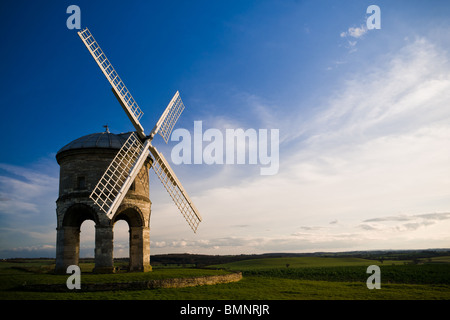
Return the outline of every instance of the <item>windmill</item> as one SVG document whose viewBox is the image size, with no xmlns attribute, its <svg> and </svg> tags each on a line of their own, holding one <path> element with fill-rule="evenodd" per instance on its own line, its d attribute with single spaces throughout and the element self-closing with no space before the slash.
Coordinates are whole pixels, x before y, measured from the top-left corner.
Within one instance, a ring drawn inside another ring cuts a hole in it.
<svg viewBox="0 0 450 320">
<path fill-rule="evenodd" d="M 156 134 L 160 134 L 163 139 L 167 143 L 176 122 L 184 109 L 184 105 L 178 91 L 175 94 L 149 135 L 145 134 L 142 126 L 139 121 L 143 113 L 89 30 L 85 28 L 77 33 L 111 85 L 114 94 L 136 130 L 132 132 L 116 155 L 91 193 L 90 197 L 109 219 L 113 218 L 128 190 L 148 157 L 152 158 L 152 167 L 160 180 L 189 225 L 195 233 L 202 219 L 198 211 L 180 182 L 164 157 L 151 143 Z"/>
</svg>

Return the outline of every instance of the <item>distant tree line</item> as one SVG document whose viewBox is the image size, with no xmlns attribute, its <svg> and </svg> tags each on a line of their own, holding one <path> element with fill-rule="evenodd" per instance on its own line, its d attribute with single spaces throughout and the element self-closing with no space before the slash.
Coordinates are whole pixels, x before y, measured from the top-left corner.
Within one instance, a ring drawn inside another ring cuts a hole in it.
<svg viewBox="0 0 450 320">
<path fill-rule="evenodd" d="M 233 262 L 250 259 L 274 258 L 291 257 L 348 257 L 368 259 L 373 260 L 378 260 L 381 264 L 385 260 L 410 260 L 414 262 L 427 261 L 431 261 L 431 257 L 450 256 L 450 249 L 429 249 L 427 250 L 384 250 L 368 251 L 334 252 L 295 253 L 276 253 L 254 254 L 230 255 L 213 255 L 191 254 L 186 253 L 151 255 L 150 262 L 152 266 L 163 265 L 169 265 L 192 266 L 200 268 L 206 266 Z M 54 258 L 14 258 L 2 260 L 20 263 L 29 260 L 54 260 Z M 80 262 L 94 262 L 94 258 L 80 258 Z M 115 258 L 114 260 L 118 262 L 127 262 L 129 258 Z M 287 264 L 285 268 L 290 268 Z"/>
</svg>

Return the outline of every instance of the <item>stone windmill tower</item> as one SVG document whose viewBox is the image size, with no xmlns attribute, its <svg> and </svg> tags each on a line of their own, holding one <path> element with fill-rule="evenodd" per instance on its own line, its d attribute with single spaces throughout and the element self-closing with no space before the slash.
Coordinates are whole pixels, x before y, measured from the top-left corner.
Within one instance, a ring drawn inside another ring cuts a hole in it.
<svg viewBox="0 0 450 320">
<path fill-rule="evenodd" d="M 91 134 L 74 140 L 59 150 L 56 156 L 57 161 L 60 166 L 60 177 L 59 196 L 57 202 L 57 239 L 56 272 L 65 274 L 68 265 L 77 265 L 79 257 L 80 227 L 85 220 L 92 220 L 95 224 L 95 272 L 104 273 L 113 272 L 113 228 L 115 223 L 120 220 L 125 220 L 129 226 L 129 271 L 151 271 L 150 260 L 149 224 L 151 209 L 151 202 L 149 198 L 149 170 L 151 166 L 151 158 L 147 158 L 144 164 L 112 219 L 108 218 L 100 208 L 93 203 L 89 196 L 110 163 L 131 133 L 117 134 L 110 133 L 108 129 L 104 132 Z"/>
</svg>

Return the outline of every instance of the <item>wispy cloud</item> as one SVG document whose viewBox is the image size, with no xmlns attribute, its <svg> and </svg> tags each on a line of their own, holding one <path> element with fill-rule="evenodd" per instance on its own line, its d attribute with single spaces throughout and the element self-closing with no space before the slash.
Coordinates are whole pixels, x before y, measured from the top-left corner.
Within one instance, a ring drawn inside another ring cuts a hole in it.
<svg viewBox="0 0 450 320">
<path fill-rule="evenodd" d="M 392 230 L 400 232 L 411 231 L 416 230 L 420 228 L 431 226 L 439 222 L 444 222 L 444 220 L 450 220 L 450 212 L 444 212 L 442 213 L 431 213 L 411 215 L 404 215 L 388 216 L 364 220 L 360 227 L 367 230 Z"/>
<path fill-rule="evenodd" d="M 22 252 L 28 256 L 49 251 L 55 240 L 55 229 L 56 223 L 55 204 L 58 194 L 58 170 L 56 162 L 52 159 L 43 159 L 27 167 L 0 163 L 0 219 L 1 223 L 0 244 L 1 254 Z M 36 244 L 30 246 L 30 242 Z"/>
<path fill-rule="evenodd" d="M 368 31 L 366 26 L 362 25 L 359 27 L 352 27 L 348 28 L 348 30 L 344 32 L 341 32 L 340 36 L 344 38 L 347 37 L 352 37 L 358 39 L 358 38 L 362 38 L 367 32 Z"/>
<path fill-rule="evenodd" d="M 412 215 L 403 215 L 389 216 L 369 219 L 362 221 L 365 222 L 376 222 L 397 221 L 411 221 L 419 219 L 431 221 L 437 221 L 450 219 L 450 212 L 445 212 L 441 213 L 431 213 Z"/>
<path fill-rule="evenodd" d="M 356 48 L 357 42 L 361 39 L 363 39 L 365 35 L 368 31 L 367 27 L 364 25 L 359 26 L 361 27 L 351 27 L 347 29 L 349 30 L 340 33 L 340 37 L 342 38 L 346 38 L 347 40 L 347 48 L 349 49 L 349 53 L 355 52 L 357 50 Z"/>
<path fill-rule="evenodd" d="M 55 246 L 47 244 L 48 245 L 35 245 L 20 247 L 15 247 L 4 249 L 0 249 L 0 257 L 10 258 L 11 257 L 35 258 L 44 257 L 54 257 L 55 253 Z"/>
<path fill-rule="evenodd" d="M 10 214 L 21 215 L 29 213 L 39 213 L 42 205 L 47 205 L 48 196 L 51 195 L 53 197 L 52 202 L 56 201 L 59 180 L 57 176 L 43 173 L 41 167 L 31 168 L 23 167 L 0 163 L 0 214 Z M 57 163 L 51 165 L 55 170 Z M 54 171 L 53 175 L 58 173 Z"/>
</svg>

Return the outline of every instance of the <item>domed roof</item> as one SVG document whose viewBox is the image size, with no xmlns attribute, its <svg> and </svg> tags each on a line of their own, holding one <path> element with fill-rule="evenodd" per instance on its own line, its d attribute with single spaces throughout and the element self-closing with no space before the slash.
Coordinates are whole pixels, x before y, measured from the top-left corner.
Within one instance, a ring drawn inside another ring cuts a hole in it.
<svg viewBox="0 0 450 320">
<path fill-rule="evenodd" d="M 131 132 L 124 133 L 118 134 L 110 133 L 108 129 L 107 131 L 98 133 L 89 134 L 72 141 L 60 149 L 57 153 L 57 155 L 65 151 L 76 149 L 98 148 L 115 149 L 120 149 L 125 141 L 130 136 Z"/>
</svg>

